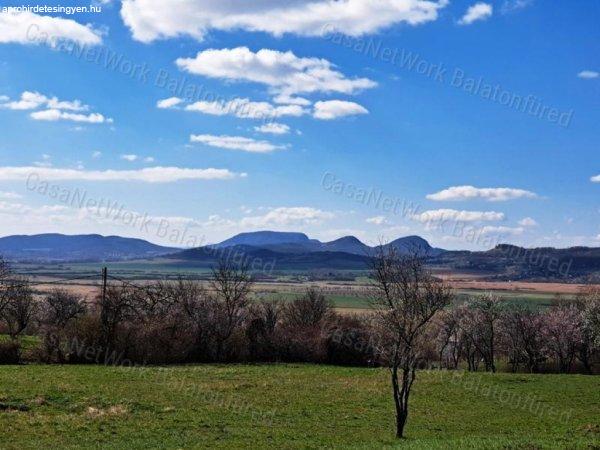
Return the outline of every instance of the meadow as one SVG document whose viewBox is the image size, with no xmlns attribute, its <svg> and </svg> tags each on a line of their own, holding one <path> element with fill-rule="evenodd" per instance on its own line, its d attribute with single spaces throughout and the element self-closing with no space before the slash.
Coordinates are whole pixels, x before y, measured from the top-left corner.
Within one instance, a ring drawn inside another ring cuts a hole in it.
<svg viewBox="0 0 600 450">
<path fill-rule="evenodd" d="M 309 365 L 213 365 L 135 368 L 100 366 L 49 366 L 33 365 L 0 367 L 0 440 L 3 448 L 232 448 L 392 448 L 423 449 L 472 448 L 505 449 L 600 448 L 600 378 L 576 375 L 534 375 L 420 371 L 411 402 L 411 415 L 406 438 L 400 441 L 394 439 L 393 410 L 387 370 Z"/>
</svg>

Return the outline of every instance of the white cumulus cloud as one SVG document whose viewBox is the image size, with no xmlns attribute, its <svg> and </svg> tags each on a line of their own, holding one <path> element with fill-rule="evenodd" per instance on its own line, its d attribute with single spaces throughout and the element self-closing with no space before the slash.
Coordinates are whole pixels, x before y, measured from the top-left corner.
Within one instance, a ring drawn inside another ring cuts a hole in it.
<svg viewBox="0 0 600 450">
<path fill-rule="evenodd" d="M 20 199 L 22 196 L 19 194 L 13 192 L 1 191 L 0 192 L 0 199 L 9 200 Z"/>
<path fill-rule="evenodd" d="M 6 97 L 1 98 L 5 103 L 0 104 L 0 107 L 13 110 L 32 110 L 43 106 L 49 109 L 55 109 L 73 111 L 85 111 L 89 110 L 89 106 L 83 104 L 80 100 L 68 101 L 59 100 L 57 97 L 48 97 L 38 92 L 24 91 L 19 100 L 11 101 Z"/>
<path fill-rule="evenodd" d="M 42 108 L 43 109 L 30 113 L 30 117 L 35 120 L 46 121 L 52 121 L 67 120 L 76 122 L 93 123 L 113 123 L 112 119 L 106 117 L 98 113 L 92 113 L 86 114 L 90 107 L 84 104 L 79 100 L 68 101 L 60 100 L 56 97 L 49 97 L 38 92 L 24 91 L 21 95 L 19 100 L 9 101 L 11 99 L 5 98 L 0 104 L 0 108 L 14 110 L 25 110 L 30 111 Z"/>
<path fill-rule="evenodd" d="M 107 118 L 101 114 L 97 113 L 83 114 L 66 112 L 55 109 L 48 109 L 50 110 L 45 110 L 33 112 L 29 115 L 32 119 L 42 121 L 55 121 L 64 120 L 87 123 L 110 123 L 114 122 L 111 118 Z"/>
<path fill-rule="evenodd" d="M 469 7 L 466 12 L 464 16 L 459 20 L 459 24 L 463 25 L 467 25 L 471 24 L 476 21 L 484 20 L 492 16 L 493 10 L 492 5 L 487 3 L 479 2 Z"/>
<path fill-rule="evenodd" d="M 286 116 L 299 117 L 309 112 L 300 105 L 285 105 L 275 106 L 267 102 L 253 102 L 246 98 L 238 98 L 228 101 L 199 101 L 186 106 L 184 110 L 219 116 L 229 115 L 245 119 L 254 119 L 277 118 Z"/>
<path fill-rule="evenodd" d="M 190 141 L 194 143 L 202 143 L 212 147 L 233 150 L 239 150 L 254 153 L 268 153 L 285 148 L 285 146 L 273 144 L 267 141 L 237 136 L 217 135 L 202 134 L 202 135 L 190 135 Z"/>
<path fill-rule="evenodd" d="M 368 114 L 368 110 L 362 106 L 354 102 L 335 100 L 329 101 L 319 101 L 315 103 L 313 117 L 323 120 L 332 120 L 341 117 L 364 114 Z"/>
<path fill-rule="evenodd" d="M 437 201 L 462 201 L 479 199 L 494 202 L 507 201 L 522 198 L 536 198 L 538 195 L 533 192 L 521 189 L 509 188 L 479 188 L 468 185 L 463 186 L 453 186 L 433 194 L 426 195 L 426 199 Z"/>
<path fill-rule="evenodd" d="M 530 217 L 525 217 L 527 218 L 524 218 L 518 222 L 520 226 L 525 227 L 534 227 L 538 226 L 538 223 L 534 219 Z"/>
<path fill-rule="evenodd" d="M 413 219 L 422 223 L 429 223 L 449 221 L 471 222 L 480 221 L 497 221 L 504 220 L 505 216 L 504 213 L 492 211 L 464 211 L 449 209 L 439 209 L 437 210 L 431 210 L 418 214 L 412 216 Z"/>
<path fill-rule="evenodd" d="M 520 227 L 495 226 L 494 226 L 485 226 L 481 228 L 481 234 L 488 235 L 520 235 L 524 233 L 524 228 Z"/>
<path fill-rule="evenodd" d="M 600 72 L 596 71 L 586 70 L 582 70 L 584 71 L 579 72 L 577 76 L 580 78 L 585 79 L 595 79 L 600 77 Z"/>
<path fill-rule="evenodd" d="M 83 25 L 73 20 L 58 17 L 44 16 L 25 11 L 9 11 L 3 12 L 0 8 L 0 44 L 13 43 L 29 45 L 47 45 L 53 48 L 65 41 L 75 42 L 81 45 L 98 45 L 102 43 L 101 35 L 89 25 Z"/>
<path fill-rule="evenodd" d="M 199 169 L 172 167 L 155 167 L 136 170 L 112 170 L 96 171 L 73 169 L 25 167 L 0 167 L 0 179 L 8 181 L 25 181 L 29 183 L 35 183 L 41 181 L 103 181 L 134 181 L 152 183 L 168 183 L 183 180 L 225 180 L 235 178 L 239 176 L 243 177 L 247 174 L 237 174 L 225 169 Z"/>
<path fill-rule="evenodd" d="M 176 97 L 171 97 L 169 98 L 157 101 L 157 107 L 161 109 L 168 109 L 178 105 L 183 102 L 183 99 Z"/>
<path fill-rule="evenodd" d="M 175 61 L 179 68 L 193 74 L 232 81 L 254 82 L 268 86 L 273 92 L 287 96 L 301 93 L 332 92 L 351 94 L 363 89 L 371 88 L 376 86 L 375 82 L 366 78 L 348 78 L 343 74 L 335 69 L 334 65 L 326 59 L 316 58 L 299 57 L 290 51 L 282 52 L 276 50 L 264 49 L 254 52 L 245 46 L 229 49 L 210 49 L 201 51 L 193 58 L 180 58 Z"/>
<path fill-rule="evenodd" d="M 595 183 L 600 183 L 600 175 L 595 176 L 591 177 L 591 181 Z"/>
<path fill-rule="evenodd" d="M 254 126 L 254 130 L 261 133 L 280 135 L 287 134 L 291 131 L 289 125 L 273 122 L 265 124 L 255 127 Z"/>
<path fill-rule="evenodd" d="M 374 216 L 376 217 L 367 218 L 366 221 L 368 223 L 376 225 L 382 225 L 386 223 L 387 222 L 385 217 L 383 216 Z"/>
<path fill-rule="evenodd" d="M 402 23 L 414 26 L 436 20 L 440 9 L 448 5 L 448 0 L 307 0 L 229 0 L 225 2 L 216 2 L 212 0 L 123 0 L 121 14 L 123 21 L 131 30 L 134 39 L 147 43 L 157 39 L 173 38 L 186 35 L 201 41 L 211 29 L 228 31 L 233 30 L 243 30 L 268 33 L 278 36 L 289 33 L 305 36 L 322 36 L 334 32 L 355 36 L 377 32 L 392 25 Z"/>
<path fill-rule="evenodd" d="M 270 210 L 266 214 L 259 216 L 253 216 L 242 218 L 239 225 L 243 228 L 257 228 L 278 227 L 299 226 L 320 224 L 324 221 L 332 219 L 336 216 L 333 213 L 310 207 L 280 207 Z"/>
</svg>

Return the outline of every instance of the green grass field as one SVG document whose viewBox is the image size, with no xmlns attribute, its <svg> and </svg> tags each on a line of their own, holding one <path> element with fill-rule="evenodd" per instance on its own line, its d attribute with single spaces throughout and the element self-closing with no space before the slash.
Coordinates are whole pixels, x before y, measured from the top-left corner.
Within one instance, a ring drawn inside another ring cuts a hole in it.
<svg viewBox="0 0 600 450">
<path fill-rule="evenodd" d="M 306 365 L 266 365 L 194 366 L 136 369 L 90 366 L 29 366 L 0 366 L 0 411 L 0 448 L 289 448 L 476 448 L 481 449 L 600 448 L 600 378 L 574 375 L 466 374 L 447 372 L 420 372 L 415 386 L 406 439 L 398 442 L 393 436 L 393 413 L 387 370 Z"/>
<path fill-rule="evenodd" d="M 531 293 L 519 291 L 496 291 L 493 293 L 509 304 L 519 304 L 532 309 L 544 309 L 550 307 L 555 299 L 557 295 L 548 293 Z M 338 294 L 326 294 L 326 298 L 330 300 L 336 308 L 366 309 L 370 309 L 370 300 L 364 297 L 358 296 Z M 278 293 L 262 293 L 257 297 L 268 300 L 277 300 L 290 301 L 301 296 L 303 293 L 282 292 Z M 457 290 L 455 302 L 460 303 L 487 293 L 489 291 L 477 290 Z M 573 298 L 572 296 L 564 295 L 561 299 L 566 300 Z"/>
</svg>

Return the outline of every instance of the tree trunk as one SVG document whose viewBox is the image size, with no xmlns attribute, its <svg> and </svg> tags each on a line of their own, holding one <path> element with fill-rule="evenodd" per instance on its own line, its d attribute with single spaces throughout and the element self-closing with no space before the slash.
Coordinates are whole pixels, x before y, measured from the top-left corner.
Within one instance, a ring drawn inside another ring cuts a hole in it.
<svg viewBox="0 0 600 450">
<path fill-rule="evenodd" d="M 408 401 L 412 384 L 415 377 L 415 369 L 410 367 L 402 367 L 402 378 L 399 382 L 398 375 L 398 367 L 392 367 L 392 380 L 394 399 L 396 411 L 396 438 L 404 438 L 404 430 L 408 417 Z"/>
<path fill-rule="evenodd" d="M 490 349 L 491 369 L 492 373 L 496 373 L 495 356 L 495 333 L 494 328 L 492 323 L 491 330 Z"/>
</svg>

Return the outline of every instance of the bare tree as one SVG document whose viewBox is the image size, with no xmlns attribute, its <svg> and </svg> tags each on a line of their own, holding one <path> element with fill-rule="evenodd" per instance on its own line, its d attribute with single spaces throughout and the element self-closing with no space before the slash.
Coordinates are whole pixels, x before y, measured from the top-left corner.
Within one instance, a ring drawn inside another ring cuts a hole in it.
<svg viewBox="0 0 600 450">
<path fill-rule="evenodd" d="M 81 297 L 62 289 L 55 289 L 45 296 L 42 303 L 42 307 L 41 323 L 62 329 L 72 320 L 85 313 L 86 309 L 86 305 Z"/>
<path fill-rule="evenodd" d="M 120 324 L 124 321 L 134 319 L 138 314 L 138 310 L 140 295 L 136 287 L 123 283 L 120 285 L 107 285 L 105 294 L 99 296 L 97 300 L 97 305 L 100 311 L 101 341 L 101 345 L 105 348 L 107 353 L 114 349 L 117 331 Z"/>
<path fill-rule="evenodd" d="M 310 327 L 319 325 L 326 319 L 331 317 L 333 313 L 332 303 L 328 301 L 320 290 L 313 288 L 308 288 L 304 295 L 285 305 L 284 312 L 284 319 L 287 325 L 294 327 Z"/>
<path fill-rule="evenodd" d="M 208 326 L 210 297 L 208 291 L 200 282 L 183 278 L 179 278 L 176 282 L 165 283 L 164 287 L 167 296 L 174 306 L 175 314 L 180 318 L 181 326 L 186 327 L 191 334 L 192 341 L 188 356 L 195 360 L 202 359 L 206 354 L 206 349 L 209 343 L 209 331 L 210 327 Z"/>
<path fill-rule="evenodd" d="M 268 359 L 273 360 L 277 356 L 274 347 L 273 338 L 282 310 L 282 301 L 262 301 L 251 305 L 249 309 L 249 322 L 246 331 L 250 355 L 255 360 Z"/>
<path fill-rule="evenodd" d="M 41 309 L 40 320 L 41 328 L 44 334 L 43 339 L 46 361 L 52 361 L 55 353 L 58 362 L 63 363 L 66 361 L 64 343 L 66 331 L 67 327 L 76 319 L 86 313 L 86 306 L 83 299 L 77 295 L 61 289 L 56 289 L 49 293 L 41 302 Z"/>
<path fill-rule="evenodd" d="M 8 331 L 12 339 L 15 339 L 26 329 L 34 315 L 36 306 L 32 290 L 27 279 L 23 277 L 16 277 L 16 278 L 6 281 L 2 296 L 5 297 L 5 304 L 1 315 L 7 325 Z"/>
<path fill-rule="evenodd" d="M 503 336 L 505 347 L 509 349 L 509 358 L 515 372 L 520 363 L 524 363 L 528 370 L 533 373 L 539 372 L 540 365 L 545 359 L 543 350 L 544 346 L 541 332 L 543 321 L 543 316 L 538 312 L 532 311 L 520 305 L 516 305 L 506 310 L 503 314 L 501 319 Z"/>
<path fill-rule="evenodd" d="M 589 374 L 593 373 L 594 358 L 600 353 L 600 288 L 589 286 L 578 294 L 574 303 L 581 315 L 581 327 L 580 334 L 581 338 L 576 350 L 576 356 Z"/>
<path fill-rule="evenodd" d="M 460 310 L 456 308 L 452 308 L 440 312 L 438 319 L 436 322 L 437 330 L 436 338 L 438 349 L 438 356 L 440 367 L 445 367 L 456 369 L 458 366 L 461 354 L 461 348 L 462 344 L 461 335 L 461 330 L 459 324 L 460 318 L 459 314 Z"/>
<path fill-rule="evenodd" d="M 501 300 L 496 296 L 492 294 L 486 294 L 469 303 L 467 308 L 462 316 L 460 323 L 466 337 L 481 356 L 485 364 L 485 369 L 488 371 L 496 372 L 495 359 L 497 340 L 497 326 L 503 310 Z"/>
<path fill-rule="evenodd" d="M 583 326 L 581 313 L 574 305 L 564 304 L 558 304 L 545 312 L 542 329 L 542 335 L 546 350 L 554 357 L 560 372 L 565 373 L 570 371 L 575 358 L 578 345 L 582 343 L 582 332 Z"/>
<path fill-rule="evenodd" d="M 8 301 L 9 297 L 9 293 L 7 288 L 8 282 L 8 278 L 10 275 L 10 269 L 7 262 L 0 256 L 0 315 L 5 307 Z"/>
<path fill-rule="evenodd" d="M 208 304 L 208 310 L 209 318 L 208 323 L 210 332 L 215 341 L 216 359 L 220 360 L 223 356 L 223 346 L 231 336 L 236 328 L 240 326 L 244 318 L 244 312 L 249 300 L 249 296 L 253 282 L 246 265 L 237 266 L 227 260 L 221 259 L 212 272 L 212 279 L 210 283 L 214 296 Z"/>
<path fill-rule="evenodd" d="M 379 352 L 390 369 L 396 413 L 396 437 L 402 438 L 409 411 L 409 397 L 416 375 L 416 370 L 420 361 L 426 327 L 437 312 L 449 304 L 453 297 L 451 289 L 444 283 L 435 278 L 425 269 L 423 257 L 417 254 L 399 255 L 394 248 L 380 246 L 373 263 L 373 275 L 376 290 L 373 305 L 376 315 L 377 331 L 379 335 Z"/>
</svg>

